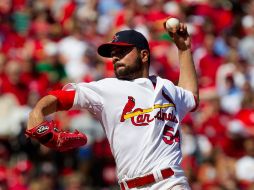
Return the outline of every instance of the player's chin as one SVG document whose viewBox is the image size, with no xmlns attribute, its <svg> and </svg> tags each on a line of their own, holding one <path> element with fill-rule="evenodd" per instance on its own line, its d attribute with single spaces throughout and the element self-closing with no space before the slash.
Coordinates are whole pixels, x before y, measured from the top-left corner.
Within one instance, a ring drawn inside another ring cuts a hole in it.
<svg viewBox="0 0 254 190">
<path fill-rule="evenodd" d="M 121 67 L 116 67 L 114 70 L 116 78 L 123 80 L 132 80 L 136 78 L 136 76 L 135 78 L 136 75 L 135 71 L 134 71 L 130 68 L 126 66 L 119 66 Z"/>
<path fill-rule="evenodd" d="M 123 65 L 119 66 L 118 66 L 114 68 L 115 72 L 115 73 L 122 74 L 126 73 L 126 67 Z"/>
<path fill-rule="evenodd" d="M 132 80 L 132 77 L 127 74 L 124 72 L 119 72 L 115 71 L 115 74 L 116 78 L 120 79 L 121 80 Z"/>
<path fill-rule="evenodd" d="M 121 66 L 114 68 L 114 72 L 117 78 L 122 78 L 126 76 L 127 72 L 126 73 L 126 68 L 124 66 Z"/>
</svg>

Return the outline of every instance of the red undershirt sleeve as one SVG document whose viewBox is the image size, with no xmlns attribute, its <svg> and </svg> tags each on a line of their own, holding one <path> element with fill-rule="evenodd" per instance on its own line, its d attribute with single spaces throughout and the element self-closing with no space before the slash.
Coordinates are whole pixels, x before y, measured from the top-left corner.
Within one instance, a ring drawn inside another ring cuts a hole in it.
<svg viewBox="0 0 254 190">
<path fill-rule="evenodd" d="M 57 105 L 57 111 L 61 111 L 68 110 L 73 106 L 75 94 L 75 90 L 68 91 L 60 90 L 57 90 L 53 91 L 49 91 L 48 94 L 51 95 L 55 96 L 57 99 L 58 100 Z"/>
</svg>

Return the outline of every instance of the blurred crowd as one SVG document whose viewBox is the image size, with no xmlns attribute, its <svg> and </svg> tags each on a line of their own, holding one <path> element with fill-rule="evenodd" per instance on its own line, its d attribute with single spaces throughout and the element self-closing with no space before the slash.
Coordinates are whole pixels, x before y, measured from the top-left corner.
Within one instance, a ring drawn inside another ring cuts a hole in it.
<svg viewBox="0 0 254 190">
<path fill-rule="evenodd" d="M 24 132 L 28 115 L 36 102 L 50 90 L 59 89 L 69 82 L 88 82 L 108 77 L 113 77 L 113 67 L 110 59 L 101 58 L 96 52 L 98 45 L 111 40 L 112 35 L 117 31 L 130 28 L 135 29 L 145 35 L 149 41 L 151 52 L 151 74 L 156 74 L 171 80 L 176 84 L 179 76 L 179 64 L 176 48 L 162 26 L 163 21 L 170 16 L 179 18 L 183 22 L 187 23 L 189 32 L 192 37 L 192 50 L 196 68 L 198 73 L 201 101 L 197 111 L 186 116 L 182 125 L 182 133 L 183 167 L 193 190 L 254 190 L 254 39 L 254 0 L 0 0 L 0 190 L 108 190 L 119 189 L 115 172 L 115 164 L 103 131 L 100 125 L 88 112 L 74 110 L 50 115 L 48 119 L 55 119 L 62 129 L 78 129 L 87 134 L 89 140 L 86 146 L 64 153 L 55 152 L 25 137 Z"/>
</svg>

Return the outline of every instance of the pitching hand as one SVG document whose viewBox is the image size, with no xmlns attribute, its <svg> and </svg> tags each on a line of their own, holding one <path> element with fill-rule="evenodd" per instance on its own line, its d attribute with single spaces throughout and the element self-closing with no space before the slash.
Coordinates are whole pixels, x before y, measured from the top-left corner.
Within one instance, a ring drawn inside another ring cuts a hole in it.
<svg viewBox="0 0 254 190">
<path fill-rule="evenodd" d="M 165 29 L 171 37 L 175 43 L 178 49 L 182 51 L 184 51 L 188 49 L 190 49 L 191 45 L 191 42 L 190 37 L 188 33 L 186 24 L 182 23 L 180 23 L 180 25 L 178 29 L 176 30 L 171 31 L 167 30 L 166 25 L 165 26 L 166 20 L 164 23 L 164 27 Z"/>
</svg>

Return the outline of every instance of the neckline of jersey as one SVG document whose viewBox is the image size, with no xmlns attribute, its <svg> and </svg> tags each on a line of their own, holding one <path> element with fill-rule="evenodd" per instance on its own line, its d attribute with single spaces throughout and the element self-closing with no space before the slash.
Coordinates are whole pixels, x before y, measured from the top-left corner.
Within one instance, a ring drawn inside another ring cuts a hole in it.
<svg viewBox="0 0 254 190">
<path fill-rule="evenodd" d="M 135 78 L 137 79 L 132 80 L 133 82 L 142 83 L 149 81 L 153 83 L 153 81 L 154 83 L 153 78 L 157 76 L 154 75 L 152 75 L 148 77 L 139 78 Z"/>
</svg>

